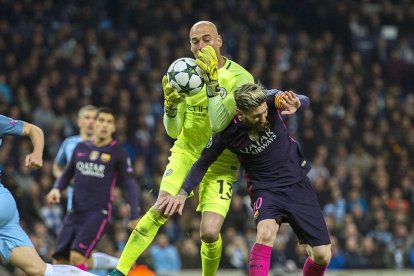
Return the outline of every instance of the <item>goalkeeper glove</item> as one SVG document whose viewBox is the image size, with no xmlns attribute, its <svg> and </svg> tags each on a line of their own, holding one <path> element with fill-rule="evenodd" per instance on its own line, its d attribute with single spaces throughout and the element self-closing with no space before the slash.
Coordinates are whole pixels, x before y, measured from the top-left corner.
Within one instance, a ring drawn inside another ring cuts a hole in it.
<svg viewBox="0 0 414 276">
<path fill-rule="evenodd" d="M 178 91 L 174 89 L 168 81 L 167 77 L 165 74 L 162 79 L 162 86 L 164 93 L 164 108 L 167 115 L 167 116 L 172 117 L 176 116 L 177 112 L 177 105 L 185 100 L 185 96 L 178 93 Z"/>
<path fill-rule="evenodd" d="M 216 53 L 213 47 L 209 45 L 207 45 L 199 51 L 198 56 L 195 61 L 196 63 L 206 74 L 207 93 L 208 97 L 213 97 L 221 93 L 218 84 L 218 61 Z"/>
</svg>

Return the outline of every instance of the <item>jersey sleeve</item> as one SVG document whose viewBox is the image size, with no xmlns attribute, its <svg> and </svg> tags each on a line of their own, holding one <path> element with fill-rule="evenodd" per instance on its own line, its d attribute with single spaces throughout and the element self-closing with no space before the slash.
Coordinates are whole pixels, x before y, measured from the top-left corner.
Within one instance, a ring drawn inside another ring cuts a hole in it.
<svg viewBox="0 0 414 276">
<path fill-rule="evenodd" d="M 163 120 L 164 126 L 166 130 L 167 133 L 171 138 L 176 139 L 181 132 L 184 121 L 184 117 L 185 113 L 186 105 L 185 101 L 184 101 L 178 105 L 177 110 L 176 116 L 168 116 L 165 111 L 164 113 Z"/>
<path fill-rule="evenodd" d="M 139 204 L 138 189 L 138 185 L 132 173 L 133 171 L 130 160 L 125 150 L 122 150 L 120 161 L 119 172 L 120 177 L 119 178 L 120 183 L 123 187 L 124 193 L 130 206 L 130 219 L 134 219 L 138 218 L 139 214 L 138 208 Z"/>
<path fill-rule="evenodd" d="M 298 93 L 298 97 L 301 103 L 301 107 L 299 108 L 306 108 L 310 106 L 310 100 L 307 96 L 299 94 Z"/>
<path fill-rule="evenodd" d="M 222 139 L 222 135 L 220 133 L 212 136 L 211 140 L 203 150 L 199 158 L 193 166 L 187 176 L 185 181 L 183 185 L 183 189 L 189 194 L 196 186 L 198 186 L 210 166 L 218 157 L 223 152 L 225 148 L 224 139 Z"/>
<path fill-rule="evenodd" d="M 69 162 L 65 167 L 62 174 L 59 178 L 57 178 L 54 184 L 54 188 L 56 188 L 62 191 L 62 190 L 66 189 L 74 175 L 75 171 L 75 159 L 80 145 L 78 144 L 75 148 L 72 154 L 72 156 Z"/>
<path fill-rule="evenodd" d="M 55 158 L 55 161 L 54 161 L 57 165 L 62 166 L 66 165 L 68 161 L 66 157 L 65 150 L 65 149 L 67 145 L 68 141 L 66 138 L 60 147 Z"/>
<path fill-rule="evenodd" d="M 4 116 L 0 114 L 0 137 L 5 135 L 20 136 L 21 136 L 23 132 L 24 122 L 19 120 L 15 120 L 9 117 Z"/>
<path fill-rule="evenodd" d="M 222 99 L 221 94 L 213 97 L 208 97 L 208 106 L 209 110 L 208 113 L 211 126 L 212 132 L 215 133 L 219 132 L 225 129 L 236 114 L 236 106 L 233 94 L 233 90 L 239 86 L 246 83 L 253 83 L 254 81 L 253 76 L 245 70 L 237 73 L 231 81 L 234 82 L 226 88 L 231 90 L 227 91 L 228 95 Z"/>
</svg>

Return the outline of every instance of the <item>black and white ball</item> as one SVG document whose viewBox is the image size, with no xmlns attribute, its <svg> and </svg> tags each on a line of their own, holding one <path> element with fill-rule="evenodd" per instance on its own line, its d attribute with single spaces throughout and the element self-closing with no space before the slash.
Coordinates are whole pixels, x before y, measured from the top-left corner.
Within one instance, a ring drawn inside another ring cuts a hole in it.
<svg viewBox="0 0 414 276">
<path fill-rule="evenodd" d="M 200 92 L 204 85 L 203 73 L 201 69 L 198 67 L 193 58 L 184 57 L 176 60 L 169 66 L 167 73 L 167 77 L 170 84 L 180 93 L 182 93 L 186 96 L 192 96 Z"/>
</svg>

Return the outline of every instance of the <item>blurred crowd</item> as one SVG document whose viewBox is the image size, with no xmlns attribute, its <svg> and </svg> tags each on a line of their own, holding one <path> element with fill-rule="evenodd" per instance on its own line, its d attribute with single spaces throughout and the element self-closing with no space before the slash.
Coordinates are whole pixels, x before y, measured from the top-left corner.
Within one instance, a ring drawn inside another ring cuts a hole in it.
<svg viewBox="0 0 414 276">
<path fill-rule="evenodd" d="M 51 206 L 45 205 L 45 195 L 53 185 L 52 164 L 58 149 L 65 137 L 77 134 L 76 117 L 79 107 L 88 104 L 112 107 L 118 113 L 116 139 L 122 142 L 132 160 L 135 175 L 142 190 L 140 207 L 144 213 L 154 202 L 172 143 L 162 126 L 163 94 L 160 80 L 171 62 L 179 57 L 190 56 L 188 31 L 197 20 L 209 20 L 215 22 L 223 39 L 223 53 L 249 70 L 255 78 L 269 88 L 294 91 L 309 96 L 311 107 L 285 120 L 292 134 L 298 141 L 313 167 L 309 175 L 312 180 L 331 235 L 333 256 L 329 269 L 414 268 L 414 6 L 410 0 L 273 1 L 269 0 L 185 1 L 139 0 L 58 1 L 6 0 L 0 3 L 0 114 L 28 121 L 41 127 L 45 134 L 44 167 L 33 173 L 23 166 L 22 158 L 30 149 L 29 140 L 6 137 L 0 150 L 2 181 L 15 196 L 23 225 L 42 257 L 50 261 L 56 235 L 62 224 L 66 204 Z M 158 271 L 200 268 L 199 247 L 199 215 L 194 211 L 198 200 L 194 196 L 187 205 L 184 214 L 168 221 L 152 245 L 138 262 Z M 221 268 L 245 268 L 255 232 L 249 201 L 242 180 L 235 184 L 231 209 L 223 227 L 223 248 Z M 289 226 L 281 226 L 272 254 L 272 267 L 291 271 L 302 267 L 307 255 L 303 246 L 298 246 L 296 237 Z M 116 190 L 114 197 L 114 214 L 109 230 L 98 246 L 98 250 L 119 256 L 129 235 L 127 227 L 129 209 L 123 199 L 121 190 Z"/>
</svg>

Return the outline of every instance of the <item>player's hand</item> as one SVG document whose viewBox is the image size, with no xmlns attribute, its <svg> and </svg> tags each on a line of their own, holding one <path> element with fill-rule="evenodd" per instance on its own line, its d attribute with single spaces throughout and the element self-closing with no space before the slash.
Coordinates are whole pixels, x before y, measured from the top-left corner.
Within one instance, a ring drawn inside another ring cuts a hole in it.
<svg viewBox="0 0 414 276">
<path fill-rule="evenodd" d="M 204 47 L 198 52 L 198 55 L 195 61 L 198 66 L 206 73 L 207 77 L 206 81 L 208 85 L 212 85 L 217 86 L 218 84 L 218 59 L 216 53 L 214 49 L 211 45 L 208 45 Z"/>
<path fill-rule="evenodd" d="M 179 103 L 180 103 L 185 100 L 185 96 L 181 94 L 179 94 L 177 90 L 174 89 L 168 81 L 167 77 L 165 74 L 162 79 L 162 86 L 164 93 L 164 104 L 165 108 L 172 109 L 177 107 Z"/>
<path fill-rule="evenodd" d="M 60 190 L 56 188 L 53 188 L 46 196 L 46 200 L 48 204 L 56 204 L 60 202 L 61 194 Z"/>
<path fill-rule="evenodd" d="M 293 114 L 300 108 L 301 104 L 301 103 L 298 97 L 295 93 L 291 91 L 287 91 L 287 92 L 280 94 L 276 95 L 275 100 L 275 104 L 276 108 L 283 111 L 281 113 L 284 115 L 289 115 Z"/>
<path fill-rule="evenodd" d="M 129 221 L 128 225 L 128 229 L 131 231 L 133 231 L 134 230 L 136 226 L 139 221 L 139 218 L 135 218 L 137 219 L 133 219 Z"/>
<path fill-rule="evenodd" d="M 34 153 L 30 153 L 32 154 L 28 154 L 25 159 L 25 166 L 30 168 L 33 169 L 38 169 L 42 167 L 43 163 L 42 157 L 40 154 Z"/>
<path fill-rule="evenodd" d="M 180 194 L 176 196 L 167 196 L 162 199 L 159 203 L 159 209 L 164 209 L 165 207 L 164 214 L 165 215 L 170 216 L 177 212 L 181 215 L 185 204 L 185 201 L 187 197 L 188 196 Z"/>
</svg>

